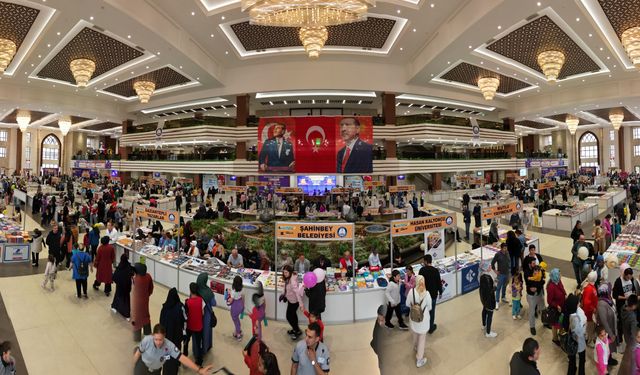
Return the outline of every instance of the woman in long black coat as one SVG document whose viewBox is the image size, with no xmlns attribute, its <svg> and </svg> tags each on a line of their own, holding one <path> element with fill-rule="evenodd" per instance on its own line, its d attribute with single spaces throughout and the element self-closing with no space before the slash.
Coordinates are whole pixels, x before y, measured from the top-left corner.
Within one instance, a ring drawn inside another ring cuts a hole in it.
<svg viewBox="0 0 640 375">
<path fill-rule="evenodd" d="M 166 301 L 163 305 L 160 315 L 160 323 L 166 330 L 166 339 L 170 340 L 180 350 L 182 350 L 182 344 L 185 332 L 186 316 L 185 307 L 180 300 L 176 287 L 169 290 Z M 179 362 L 174 359 L 170 359 L 163 365 L 163 375 L 177 375 L 178 373 Z"/>
<path fill-rule="evenodd" d="M 134 270 L 129 262 L 126 253 L 121 255 L 120 262 L 114 272 L 112 279 L 116 286 L 114 297 L 111 307 L 113 311 L 119 313 L 126 318 L 130 318 L 131 313 L 130 302 L 130 295 L 132 287 L 132 278 L 134 274 Z"/>
</svg>

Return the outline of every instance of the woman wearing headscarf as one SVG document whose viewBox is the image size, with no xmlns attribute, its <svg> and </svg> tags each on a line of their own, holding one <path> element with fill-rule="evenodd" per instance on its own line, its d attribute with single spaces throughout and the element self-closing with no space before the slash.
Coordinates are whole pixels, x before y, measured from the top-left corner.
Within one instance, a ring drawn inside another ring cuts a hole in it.
<svg viewBox="0 0 640 375">
<path fill-rule="evenodd" d="M 598 296 L 598 301 L 596 313 L 596 318 L 598 325 L 604 328 L 611 341 L 609 345 L 610 353 L 607 363 L 608 365 L 613 366 L 617 365 L 618 361 L 611 356 L 611 353 L 615 353 L 617 348 L 617 339 L 618 335 L 616 323 L 616 310 L 611 295 L 610 287 L 608 283 L 602 283 L 598 288 L 597 292 Z"/>
<path fill-rule="evenodd" d="M 113 312 L 119 313 L 125 318 L 129 319 L 131 315 L 130 296 L 132 285 L 132 279 L 134 275 L 134 270 L 128 260 L 128 256 L 125 254 L 121 254 L 120 262 L 114 271 L 112 279 L 116 286 L 114 297 L 111 307 Z"/>
<path fill-rule="evenodd" d="M 594 345 L 595 339 L 595 330 L 594 315 L 597 308 L 598 300 L 597 289 L 596 291 L 595 283 L 597 280 L 597 274 L 593 271 L 588 274 L 587 279 L 583 283 L 582 300 L 581 298 L 582 308 L 586 316 L 587 322 L 587 342 L 590 346 Z"/>
<path fill-rule="evenodd" d="M 172 342 L 180 352 L 182 349 L 182 344 L 185 333 L 186 315 L 185 309 L 183 303 L 181 302 L 176 287 L 169 290 L 166 301 L 162 307 L 160 315 L 160 324 L 165 328 L 166 332 L 165 338 Z M 163 375 L 178 375 L 179 361 L 172 358 L 163 365 Z"/>
<path fill-rule="evenodd" d="M 135 274 L 133 281 L 131 321 L 134 333 L 134 341 L 139 342 L 142 338 L 140 330 L 143 329 L 145 335 L 151 334 L 151 325 L 149 309 L 149 297 L 153 292 L 154 286 L 152 278 L 147 272 L 147 268 L 146 265 L 139 263 L 134 264 Z"/>
<path fill-rule="evenodd" d="M 204 272 L 198 275 L 196 282 L 198 289 L 198 293 L 205 303 L 205 305 L 203 316 L 203 354 L 206 354 L 211 348 L 213 344 L 213 326 L 212 322 L 214 314 L 213 309 L 216 305 L 215 296 L 208 285 L 208 274 Z"/>
<path fill-rule="evenodd" d="M 495 220 L 491 222 L 489 232 L 488 239 L 488 243 L 493 244 L 499 241 L 498 223 Z"/>
<path fill-rule="evenodd" d="M 107 297 L 111 294 L 112 275 L 113 271 L 112 268 L 115 261 L 116 254 L 113 245 L 109 244 L 109 236 L 104 236 L 101 240 L 101 245 L 98 249 L 97 254 L 95 258 L 94 265 L 96 269 L 96 279 L 93 285 L 93 290 L 99 290 L 100 285 L 104 282 L 105 286 L 104 292 Z"/>
<path fill-rule="evenodd" d="M 547 304 L 549 308 L 557 309 L 559 317 L 562 312 L 562 309 L 565 304 L 566 298 L 566 292 L 562 283 L 559 268 L 553 268 L 550 273 L 550 281 L 547 285 Z M 552 323 L 552 341 L 557 345 L 561 344 L 558 337 L 558 331 L 560 327 L 559 321 L 557 321 Z"/>
<path fill-rule="evenodd" d="M 579 358 L 577 375 L 585 375 L 586 347 L 586 329 L 587 319 L 585 313 L 579 306 L 579 299 L 575 294 L 571 294 L 566 298 L 565 309 L 565 317 L 569 317 L 563 321 L 564 328 L 571 331 L 570 333 L 577 343 L 577 353 L 576 355 L 568 356 L 569 361 L 567 375 L 576 375 L 576 356 Z"/>
<path fill-rule="evenodd" d="M 603 283 L 607 283 L 608 279 L 608 269 L 605 264 L 603 255 L 598 255 L 596 258 L 596 262 L 594 266 L 593 271 L 597 273 L 596 274 L 597 278 L 595 284 L 596 288 L 597 288 Z"/>
</svg>

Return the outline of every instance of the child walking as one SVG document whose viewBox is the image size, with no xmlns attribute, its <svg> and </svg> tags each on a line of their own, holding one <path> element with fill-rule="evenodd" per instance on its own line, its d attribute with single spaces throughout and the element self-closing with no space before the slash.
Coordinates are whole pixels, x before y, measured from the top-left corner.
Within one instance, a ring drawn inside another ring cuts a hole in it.
<svg viewBox="0 0 640 375">
<path fill-rule="evenodd" d="M 322 341 L 323 342 L 324 324 L 320 318 L 319 317 L 320 314 L 318 314 L 312 311 L 309 311 L 305 309 L 303 309 L 303 313 L 307 318 L 309 320 L 309 324 L 313 323 L 317 323 L 319 325 L 320 329 L 320 341 Z"/>
<path fill-rule="evenodd" d="M 608 367 L 608 360 L 610 356 L 610 346 L 611 340 L 608 336 L 604 327 L 599 325 L 596 329 L 596 333 L 597 337 L 595 341 L 595 347 L 594 354 L 598 375 L 604 375 L 608 374 L 607 365 Z"/>
<path fill-rule="evenodd" d="M 54 289 L 54 281 L 56 277 L 57 273 L 57 268 L 55 264 L 55 260 L 54 256 L 50 254 L 48 257 L 48 261 L 45 270 L 43 283 L 41 284 L 42 288 L 46 289 L 47 282 L 51 284 L 51 291 L 55 290 Z"/>
<path fill-rule="evenodd" d="M 242 333 L 241 329 L 240 316 L 244 310 L 244 301 L 242 293 L 243 284 L 242 283 L 242 278 L 239 276 L 235 276 L 232 283 L 232 287 L 231 291 L 227 291 L 227 305 L 230 306 L 230 311 L 231 317 L 234 323 L 235 329 L 233 336 L 236 340 L 240 341 L 242 338 Z"/>
<path fill-rule="evenodd" d="M 512 278 L 511 290 L 512 300 L 512 317 L 514 320 L 522 318 L 520 314 L 522 308 L 521 297 L 522 299 L 523 280 L 521 272 L 517 272 Z"/>
<path fill-rule="evenodd" d="M 258 291 L 252 295 L 252 301 L 254 305 L 252 311 L 249 315 L 251 319 L 252 323 L 252 332 L 259 342 L 262 340 L 262 324 L 265 319 L 266 304 L 265 301 L 262 282 L 258 282 Z"/>
</svg>

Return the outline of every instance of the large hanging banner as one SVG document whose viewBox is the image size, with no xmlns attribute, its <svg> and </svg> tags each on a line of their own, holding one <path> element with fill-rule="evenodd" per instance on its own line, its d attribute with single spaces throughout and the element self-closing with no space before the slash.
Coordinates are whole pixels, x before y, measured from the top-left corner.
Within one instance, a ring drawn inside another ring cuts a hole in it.
<svg viewBox="0 0 640 375">
<path fill-rule="evenodd" d="M 360 116 L 346 117 L 310 116 L 308 117 L 283 117 L 261 118 L 258 129 L 258 151 L 259 171 L 263 173 L 293 172 L 298 173 L 372 173 L 373 130 L 371 117 Z"/>
</svg>

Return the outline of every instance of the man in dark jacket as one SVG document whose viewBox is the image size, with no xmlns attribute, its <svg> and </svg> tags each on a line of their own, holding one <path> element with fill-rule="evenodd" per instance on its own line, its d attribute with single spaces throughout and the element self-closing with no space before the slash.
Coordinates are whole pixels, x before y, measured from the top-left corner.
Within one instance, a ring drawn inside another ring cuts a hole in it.
<svg viewBox="0 0 640 375">
<path fill-rule="evenodd" d="M 473 214 L 476 228 L 480 228 L 481 226 L 481 206 L 478 204 L 476 204 L 473 209 Z"/>
<path fill-rule="evenodd" d="M 425 280 L 425 285 L 427 290 L 430 294 L 432 300 L 432 304 L 430 314 L 430 328 L 428 332 L 430 334 L 434 332 L 437 328 L 437 324 L 435 324 L 435 310 L 438 296 L 442 296 L 443 291 L 440 273 L 436 268 L 432 266 L 432 255 L 426 254 L 423 260 L 424 261 L 423 266 L 419 271 L 419 275 L 423 276 Z"/>
<path fill-rule="evenodd" d="M 490 338 L 495 338 L 498 334 L 491 331 L 492 316 L 496 305 L 495 292 L 495 288 L 493 278 L 488 274 L 486 273 L 480 276 L 480 284 L 479 289 L 480 299 L 483 307 L 482 314 L 482 318 L 483 330 L 485 330 L 485 337 Z"/>
<path fill-rule="evenodd" d="M 467 205 L 466 204 L 463 208 L 463 219 L 465 226 L 465 240 L 470 240 L 470 233 L 471 217 L 471 213 Z"/>
<path fill-rule="evenodd" d="M 541 373 L 537 368 L 536 360 L 538 360 L 540 353 L 540 348 L 538 342 L 532 338 L 526 338 L 523 344 L 522 351 L 514 353 L 510 362 L 510 375 L 538 375 Z"/>
<path fill-rule="evenodd" d="M 374 325 L 372 341 L 370 343 L 371 347 L 378 358 L 378 366 L 381 372 L 384 373 L 382 369 L 383 363 L 387 363 L 383 360 L 386 352 L 384 344 L 388 341 L 387 331 L 384 326 L 385 322 L 386 311 L 387 309 L 386 305 L 380 305 L 377 310 L 377 317 L 376 321 Z"/>
<path fill-rule="evenodd" d="M 529 308 L 529 322 L 531 335 L 536 335 L 535 323 L 538 310 L 544 308 L 544 297 L 543 293 L 545 282 L 544 270 L 539 267 L 536 267 L 536 258 L 529 258 L 530 262 L 528 268 L 524 269 L 524 275 L 526 287 L 526 296 Z"/>
<path fill-rule="evenodd" d="M 56 265 L 60 264 L 65 256 L 65 252 L 62 251 L 61 246 L 61 234 L 59 228 L 59 224 L 55 223 L 52 228 L 52 229 L 47 236 L 45 240 L 46 247 L 48 248 L 49 254 L 53 255 L 56 261 Z"/>
</svg>

